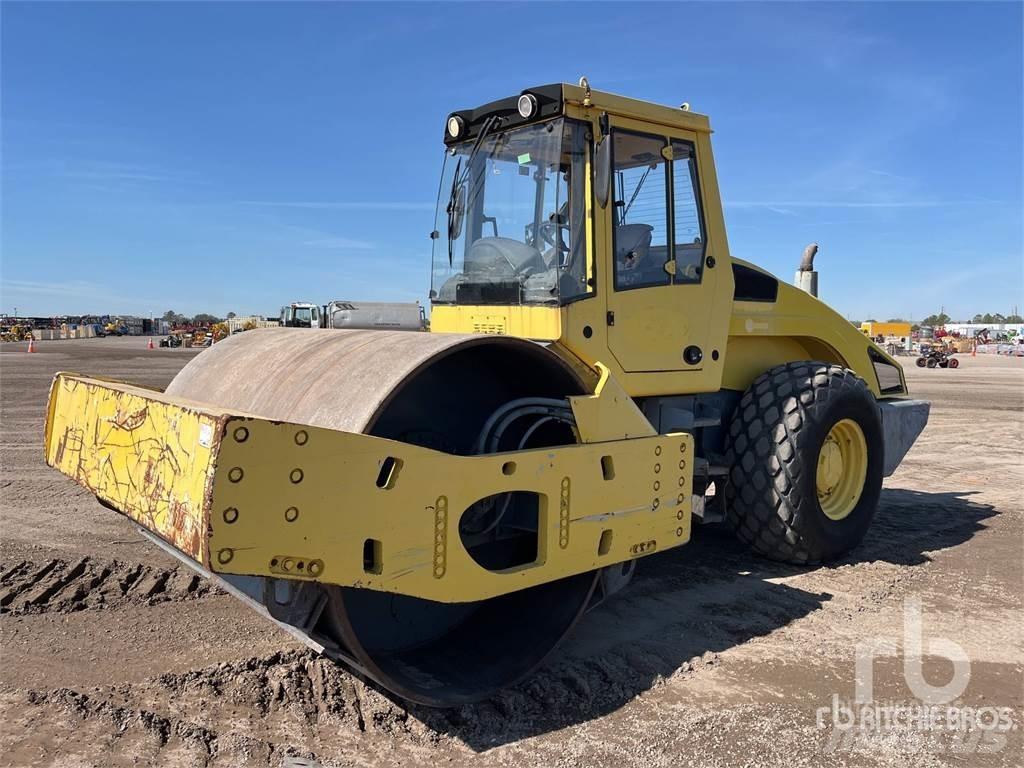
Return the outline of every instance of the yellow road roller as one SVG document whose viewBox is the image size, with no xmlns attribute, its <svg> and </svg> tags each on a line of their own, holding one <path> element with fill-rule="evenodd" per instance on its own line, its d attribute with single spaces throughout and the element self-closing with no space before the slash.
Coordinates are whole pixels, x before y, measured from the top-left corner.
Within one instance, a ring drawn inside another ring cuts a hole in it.
<svg viewBox="0 0 1024 768">
<path fill-rule="evenodd" d="M 232 336 L 193 358 L 164 391 L 63 372 L 53 381 L 46 420 L 46 461 L 138 524 L 146 535 L 310 645 L 405 699 L 437 707 L 473 702 L 528 675 L 550 654 L 584 612 L 626 585 L 639 558 L 687 543 L 693 519 L 726 522 L 758 555 L 803 565 L 837 558 L 861 541 L 877 507 L 883 477 L 893 472 L 926 424 L 929 404 L 909 399 L 900 364 L 814 296 L 730 255 L 706 116 L 593 90 L 584 81 L 548 85 L 448 115 L 433 244 L 430 331 L 265 329 Z M 813 252 L 800 269 L 813 279 Z"/>
</svg>

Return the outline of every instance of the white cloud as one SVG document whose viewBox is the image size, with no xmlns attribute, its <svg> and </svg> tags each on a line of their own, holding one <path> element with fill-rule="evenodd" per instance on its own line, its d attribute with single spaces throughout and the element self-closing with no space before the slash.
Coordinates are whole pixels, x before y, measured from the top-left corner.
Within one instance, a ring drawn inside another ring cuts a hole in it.
<svg viewBox="0 0 1024 768">
<path fill-rule="evenodd" d="M 912 200 L 870 201 L 836 200 L 785 200 L 781 201 L 724 201 L 726 208 L 765 208 L 780 213 L 790 214 L 793 212 L 783 209 L 794 208 L 874 208 L 887 209 L 910 208 L 935 208 L 986 205 L 1008 205 L 1015 204 L 1007 201 L 985 200 L 961 200 L 939 201 Z"/>
<path fill-rule="evenodd" d="M 316 248 L 366 250 L 376 248 L 375 244 L 370 242 L 342 237 L 330 236 L 304 241 L 303 245 Z"/>
<path fill-rule="evenodd" d="M 87 281 L 75 280 L 63 282 L 48 282 L 5 279 L 3 283 L 3 304 L 7 305 L 15 303 L 25 304 L 25 297 L 51 296 L 60 298 L 65 302 L 77 301 L 79 307 L 90 311 L 88 306 L 103 303 L 114 303 L 118 306 L 151 309 L 159 304 L 158 300 L 114 292 L 107 286 Z"/>
<path fill-rule="evenodd" d="M 131 184 L 136 183 L 171 184 L 205 184 L 193 172 L 151 165 L 110 161 L 95 161 L 73 162 L 65 160 L 60 160 L 53 163 L 53 175 L 74 181 L 84 181 Z"/>
<path fill-rule="evenodd" d="M 237 203 L 241 205 L 267 207 L 362 211 L 381 210 L 404 210 L 433 211 L 436 203 L 428 202 L 398 201 L 369 201 L 361 202 L 339 201 L 262 201 L 244 200 Z"/>
</svg>

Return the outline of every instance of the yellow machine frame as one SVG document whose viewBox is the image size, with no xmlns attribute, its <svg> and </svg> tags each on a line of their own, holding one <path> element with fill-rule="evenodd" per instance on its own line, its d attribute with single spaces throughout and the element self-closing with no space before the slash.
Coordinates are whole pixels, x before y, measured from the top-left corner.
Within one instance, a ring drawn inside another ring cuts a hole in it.
<svg viewBox="0 0 1024 768">
<path fill-rule="evenodd" d="M 182 401 L 133 385 L 61 373 L 51 388 L 46 437 L 46 461 L 213 573 L 304 579 L 393 592 L 445 602 L 477 601 L 684 544 L 690 535 L 693 440 L 687 433 L 658 435 L 603 365 L 594 395 L 570 398 L 583 443 L 569 446 L 478 456 L 456 456 L 377 437 L 272 421 Z M 458 540 L 461 513 L 480 499 L 510 491 L 529 491 L 540 496 L 538 547 L 536 561 L 503 571 L 490 571 L 476 564 Z"/>
</svg>

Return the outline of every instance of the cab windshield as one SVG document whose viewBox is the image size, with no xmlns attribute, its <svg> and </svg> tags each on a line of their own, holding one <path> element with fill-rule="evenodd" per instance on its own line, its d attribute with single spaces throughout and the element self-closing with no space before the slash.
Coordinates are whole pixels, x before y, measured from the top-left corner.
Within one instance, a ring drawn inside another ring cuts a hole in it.
<svg viewBox="0 0 1024 768">
<path fill-rule="evenodd" d="M 562 118 L 548 122 L 485 134 L 481 142 L 469 141 L 446 150 L 438 202 L 434 240 L 431 299 L 436 304 L 560 304 L 589 294 L 592 288 L 586 217 L 588 154 L 587 125 Z"/>
<path fill-rule="evenodd" d="M 312 308 L 292 307 L 286 306 L 281 308 L 280 317 L 280 321 L 281 325 L 296 327 L 311 327 L 312 323 Z"/>
</svg>

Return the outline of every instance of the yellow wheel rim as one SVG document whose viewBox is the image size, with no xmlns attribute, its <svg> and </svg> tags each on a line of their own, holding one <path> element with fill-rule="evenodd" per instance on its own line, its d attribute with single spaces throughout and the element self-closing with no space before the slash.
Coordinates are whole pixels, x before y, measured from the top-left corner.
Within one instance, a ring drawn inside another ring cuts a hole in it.
<svg viewBox="0 0 1024 768">
<path fill-rule="evenodd" d="M 816 483 L 818 501 L 824 514 L 831 520 L 841 520 L 848 516 L 856 506 L 861 496 L 866 478 L 868 458 L 866 439 L 859 425 L 851 419 L 842 419 L 831 428 L 822 445 L 817 462 Z"/>
</svg>

